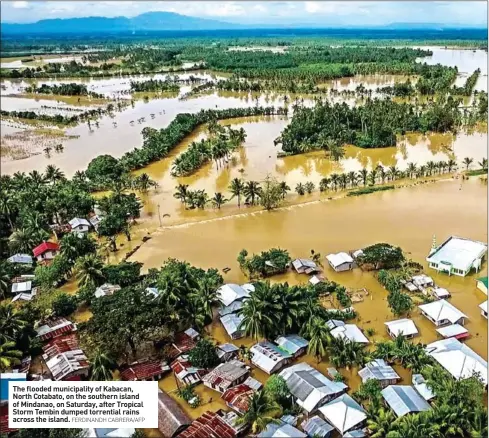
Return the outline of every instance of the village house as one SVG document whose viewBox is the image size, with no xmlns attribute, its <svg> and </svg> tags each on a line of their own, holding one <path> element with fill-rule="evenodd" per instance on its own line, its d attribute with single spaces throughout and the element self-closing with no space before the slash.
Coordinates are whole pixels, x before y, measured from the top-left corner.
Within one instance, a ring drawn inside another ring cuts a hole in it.
<svg viewBox="0 0 489 438">
<path fill-rule="evenodd" d="M 234 340 L 242 338 L 245 334 L 241 325 L 243 318 L 241 315 L 233 314 L 235 313 L 231 313 L 225 315 L 220 318 L 220 320 L 224 327 L 230 338 Z"/>
<path fill-rule="evenodd" d="M 452 324 L 457 324 L 464 325 L 467 316 L 446 300 L 439 300 L 426 304 L 420 305 L 418 306 L 422 314 L 437 326 L 440 326 Z"/>
<path fill-rule="evenodd" d="M 171 350 L 169 353 L 169 358 L 175 358 L 180 355 L 188 352 L 196 346 L 197 342 L 200 338 L 200 334 L 193 328 L 190 328 L 182 332 L 177 333 L 174 337 Z"/>
<path fill-rule="evenodd" d="M 398 418 L 411 413 L 417 413 L 430 410 L 430 406 L 426 401 L 413 387 L 405 385 L 391 385 L 381 391 L 383 397 L 387 405 L 390 407 Z"/>
<path fill-rule="evenodd" d="M 318 416 L 313 416 L 300 425 L 309 438 L 329 438 L 332 434 L 335 428 Z"/>
<path fill-rule="evenodd" d="M 276 346 L 273 343 L 265 341 L 253 345 L 250 349 L 252 356 L 251 362 L 256 366 L 268 374 L 272 374 L 278 371 L 290 362 L 291 356 L 290 354 Z"/>
<path fill-rule="evenodd" d="M 26 282 L 21 282 L 13 283 L 12 285 L 11 292 L 14 294 L 25 293 L 30 294 L 30 293 L 32 289 L 32 282 L 30 281 L 24 281 Z"/>
<path fill-rule="evenodd" d="M 436 329 L 436 332 L 444 338 L 455 338 L 461 340 L 468 338 L 470 335 L 466 328 L 458 324 L 451 324 L 453 325 L 446 326 Z"/>
<path fill-rule="evenodd" d="M 158 428 L 165 438 L 174 438 L 191 424 L 192 420 L 187 415 L 180 407 L 178 403 L 167 394 L 159 389 L 158 392 Z"/>
<path fill-rule="evenodd" d="M 261 382 L 250 376 L 243 382 L 252 389 L 256 391 L 259 391 L 263 386 L 263 384 Z"/>
<path fill-rule="evenodd" d="M 101 221 L 101 217 L 100 216 L 96 214 L 92 214 L 88 219 L 92 227 L 96 230 L 97 230 L 99 225 Z"/>
<path fill-rule="evenodd" d="M 33 261 L 32 257 L 30 255 L 18 253 L 8 258 L 7 261 L 13 264 L 15 264 L 32 265 Z"/>
<path fill-rule="evenodd" d="M 160 380 L 164 374 L 171 370 L 166 361 L 158 359 L 147 359 L 134 362 L 123 368 L 120 373 L 120 379 L 126 381 L 149 381 Z"/>
<path fill-rule="evenodd" d="M 71 228 L 71 232 L 80 235 L 82 235 L 89 232 L 90 228 L 90 222 L 87 220 L 83 218 L 74 218 L 68 222 Z"/>
<path fill-rule="evenodd" d="M 346 433 L 353 430 L 362 428 L 366 421 L 367 415 L 366 411 L 350 396 L 348 394 L 344 394 L 319 408 L 319 410 L 323 416 L 341 435 L 345 436 Z"/>
<path fill-rule="evenodd" d="M 217 290 L 218 297 L 221 303 L 221 308 L 218 313 L 222 316 L 235 313 L 241 308 L 243 303 L 249 296 L 250 292 L 254 291 L 254 286 L 250 284 L 245 284 L 242 286 L 235 284 L 225 284 Z"/>
<path fill-rule="evenodd" d="M 72 322 L 64 318 L 60 317 L 61 318 L 54 318 L 44 321 L 44 323 L 37 328 L 37 335 L 41 341 L 46 341 L 50 339 L 54 338 L 63 334 L 69 333 L 76 330 L 76 325 Z"/>
<path fill-rule="evenodd" d="M 412 338 L 418 335 L 418 331 L 416 326 L 411 319 L 400 319 L 398 320 L 391 321 L 383 323 L 387 326 L 387 331 L 391 338 L 395 338 L 400 335 L 402 335 L 408 339 Z"/>
<path fill-rule="evenodd" d="M 122 288 L 118 285 L 114 285 L 107 283 L 105 283 L 99 287 L 95 290 L 94 295 L 96 298 L 100 298 L 106 296 L 112 295 L 116 292 L 120 290 Z"/>
<path fill-rule="evenodd" d="M 197 384 L 201 382 L 206 373 L 206 370 L 199 368 L 193 367 L 188 359 L 188 356 L 182 355 L 172 362 L 170 366 L 178 380 L 185 385 L 193 385 Z"/>
<path fill-rule="evenodd" d="M 224 343 L 226 344 L 221 344 L 216 346 L 216 352 L 221 362 L 227 362 L 238 357 L 239 352 L 239 348 L 233 344 L 229 343 Z"/>
<path fill-rule="evenodd" d="M 307 438 L 306 434 L 300 431 L 292 425 L 287 423 L 281 419 L 276 423 L 269 423 L 263 431 L 256 436 L 258 438 Z"/>
<path fill-rule="evenodd" d="M 309 343 L 307 340 L 295 334 L 290 335 L 281 336 L 276 339 L 275 342 L 281 349 L 287 352 L 295 358 L 296 358 L 306 353 Z"/>
<path fill-rule="evenodd" d="M 306 363 L 299 363 L 285 369 L 279 374 L 286 382 L 291 393 L 296 399 L 297 404 L 303 408 L 309 414 L 315 412 L 322 404 L 326 403 L 347 391 L 347 386 L 340 382 L 336 382 L 332 381 L 315 369 Z"/>
<path fill-rule="evenodd" d="M 249 370 L 244 363 L 237 360 L 232 360 L 232 361 L 221 364 L 204 376 L 202 380 L 205 386 L 220 392 L 223 393 L 228 389 L 241 383 L 249 376 Z"/>
<path fill-rule="evenodd" d="M 420 395 L 427 401 L 428 401 L 432 400 L 435 396 L 435 395 L 432 390 L 427 384 L 425 379 L 424 378 L 421 374 L 413 374 L 412 377 L 412 382 L 413 386 Z"/>
<path fill-rule="evenodd" d="M 236 438 L 242 431 L 244 426 L 236 426 L 237 414 L 233 412 L 225 412 L 221 410 L 215 412 L 208 411 L 192 422 L 190 426 L 181 432 L 177 438 Z"/>
<path fill-rule="evenodd" d="M 146 294 L 153 297 L 153 299 L 155 299 L 159 296 L 160 292 L 156 287 L 147 287 L 145 290 Z"/>
<path fill-rule="evenodd" d="M 326 258 L 331 267 L 337 272 L 341 272 L 350 270 L 356 267 L 356 263 L 350 255 L 344 252 L 339 252 L 341 253 L 327 255 Z"/>
<path fill-rule="evenodd" d="M 465 276 L 473 269 L 478 272 L 481 268 L 483 258 L 487 251 L 487 246 L 484 242 L 474 241 L 469 239 L 452 236 L 436 248 L 435 241 L 429 256 L 425 259 L 429 263 L 429 267 L 438 271 L 447 273 L 451 275 Z"/>
<path fill-rule="evenodd" d="M 302 274 L 311 274 L 315 273 L 319 271 L 317 264 L 311 260 L 307 259 L 295 259 L 292 263 L 293 268 L 295 269 L 297 273 Z"/>
<path fill-rule="evenodd" d="M 256 391 L 245 383 L 235 386 L 228 389 L 223 393 L 221 397 L 226 403 L 226 405 L 240 414 L 243 415 L 248 411 L 250 399 L 255 392 Z"/>
<path fill-rule="evenodd" d="M 377 380 L 382 388 L 384 388 L 390 385 L 395 385 L 401 378 L 391 366 L 387 364 L 384 360 L 380 359 L 376 359 L 366 364 L 364 368 L 359 371 L 358 373 L 364 383 L 371 379 Z"/>
<path fill-rule="evenodd" d="M 31 289 L 33 290 L 29 293 L 25 293 L 23 292 L 19 293 L 12 298 L 12 302 L 21 301 L 31 301 L 37 294 L 38 288 L 36 287 Z"/>
<path fill-rule="evenodd" d="M 327 324 L 331 331 L 332 336 L 338 339 L 348 340 L 352 342 L 355 342 L 368 344 L 369 342 L 368 338 L 366 337 L 358 326 L 354 324 L 346 324 L 342 321 L 336 320 L 328 320 Z"/>
<path fill-rule="evenodd" d="M 488 293 L 488 278 L 487 276 L 485 277 L 481 277 L 476 280 L 476 284 L 477 288 L 487 295 Z"/>
<path fill-rule="evenodd" d="M 486 301 L 480 304 L 479 307 L 481 310 L 481 315 L 487 319 L 488 317 L 488 300 L 486 300 Z"/>
<path fill-rule="evenodd" d="M 488 373 L 487 362 L 469 347 L 454 338 L 448 338 L 431 343 L 426 346 L 426 352 L 432 357 L 456 379 L 465 379 L 471 377 L 474 373 L 478 373 L 484 384 L 488 385 Z"/>
<path fill-rule="evenodd" d="M 52 242 L 45 241 L 33 249 L 33 254 L 36 259 L 40 263 L 50 262 L 56 256 L 59 251 L 59 244 Z"/>
</svg>

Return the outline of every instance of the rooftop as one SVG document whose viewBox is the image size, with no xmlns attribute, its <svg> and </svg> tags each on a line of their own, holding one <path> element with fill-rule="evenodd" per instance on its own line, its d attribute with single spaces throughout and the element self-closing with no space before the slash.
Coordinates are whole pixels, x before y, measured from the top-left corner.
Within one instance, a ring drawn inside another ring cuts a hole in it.
<svg viewBox="0 0 489 438">
<path fill-rule="evenodd" d="M 249 372 L 244 363 L 236 360 L 232 360 L 232 361 L 220 364 L 215 368 L 203 377 L 203 382 L 211 386 L 216 385 L 224 389 L 226 389 L 233 385 L 236 380 L 246 376 Z"/>
<path fill-rule="evenodd" d="M 75 324 L 68 320 L 64 318 L 54 318 L 46 321 L 42 325 L 37 328 L 37 335 L 41 340 L 45 340 L 53 338 L 62 334 L 70 332 L 76 330 Z"/>
<path fill-rule="evenodd" d="M 59 246 L 57 243 L 51 242 L 47 242 L 45 241 L 33 249 L 33 255 L 36 257 L 48 251 L 55 251 L 59 250 Z"/>
<path fill-rule="evenodd" d="M 436 330 L 439 334 L 445 338 L 455 337 L 459 337 L 464 335 L 468 335 L 468 330 L 464 327 L 458 324 L 453 324 L 448 326 L 436 329 Z"/>
<path fill-rule="evenodd" d="M 413 413 L 426 411 L 431 409 L 430 405 L 420 395 L 413 387 L 401 385 L 391 385 L 381 391 L 383 397 L 387 403 L 399 418 L 409 413 Z"/>
<path fill-rule="evenodd" d="M 16 294 L 18 293 L 22 293 L 30 291 L 32 288 L 32 282 L 30 281 L 25 281 L 27 282 L 23 282 L 13 283 L 12 286 L 11 292 Z"/>
<path fill-rule="evenodd" d="M 345 324 L 342 326 L 338 326 L 331 330 L 331 335 L 336 338 L 347 339 L 353 342 L 364 343 L 368 344 L 369 342 L 368 338 L 366 337 L 357 325 L 353 324 Z"/>
<path fill-rule="evenodd" d="M 245 383 L 243 383 L 228 389 L 223 393 L 222 398 L 229 406 L 241 412 L 246 412 L 248 409 L 250 398 L 253 394 L 256 391 Z"/>
<path fill-rule="evenodd" d="M 160 375 L 164 372 L 171 370 L 166 361 L 158 360 L 152 360 L 148 359 L 146 360 L 134 362 L 121 371 L 120 376 L 121 380 L 130 381 L 138 381 L 150 379 Z"/>
<path fill-rule="evenodd" d="M 278 424 L 269 423 L 264 431 L 263 431 L 257 435 L 257 438 L 307 438 L 307 435 L 300 431 L 298 429 L 280 419 Z"/>
<path fill-rule="evenodd" d="M 330 434 L 334 429 L 331 425 L 318 416 L 314 416 L 302 424 L 302 428 L 307 434 L 310 437 L 324 438 Z"/>
<path fill-rule="evenodd" d="M 469 239 L 452 236 L 435 249 L 427 258 L 427 261 L 431 263 L 439 263 L 450 264 L 456 268 L 464 271 L 470 269 L 475 261 L 483 255 L 487 250 L 487 246 L 484 242 L 474 241 Z"/>
<path fill-rule="evenodd" d="M 488 300 L 485 301 L 479 305 L 479 307 L 482 311 L 487 313 L 488 311 Z"/>
<path fill-rule="evenodd" d="M 418 331 L 414 322 L 410 319 L 400 319 L 398 320 L 390 321 L 385 323 L 389 330 L 394 336 L 398 336 L 401 334 L 405 336 L 409 336 L 418 334 Z"/>
<path fill-rule="evenodd" d="M 207 411 L 200 417 L 192 422 L 190 426 L 178 435 L 178 438 L 235 438 L 237 435 L 237 431 L 220 416 L 219 413 Z"/>
<path fill-rule="evenodd" d="M 302 348 L 308 348 L 309 342 L 305 339 L 295 334 L 291 334 L 293 335 L 281 336 L 275 340 L 275 343 L 282 349 L 293 355 Z"/>
<path fill-rule="evenodd" d="M 69 226 L 70 224 L 71 228 L 75 228 L 79 226 L 90 226 L 90 222 L 86 219 L 82 218 L 73 218 L 73 219 L 69 221 Z"/>
<path fill-rule="evenodd" d="M 394 380 L 392 379 L 400 380 L 400 377 L 393 368 L 389 365 L 382 359 L 378 359 L 367 363 L 365 367 L 358 372 L 363 382 L 364 382 L 370 379 L 381 380 Z"/>
<path fill-rule="evenodd" d="M 164 437 L 172 437 L 172 438 L 188 425 L 191 424 L 191 420 L 180 407 L 177 402 L 166 393 L 158 389 L 158 428 Z"/>
<path fill-rule="evenodd" d="M 19 253 L 12 256 L 7 259 L 10 263 L 28 264 L 32 264 L 33 261 L 31 256 L 27 254 L 21 254 Z"/>
<path fill-rule="evenodd" d="M 220 300 L 224 306 L 228 306 L 236 300 L 240 300 L 249 297 L 250 292 L 254 290 L 254 288 L 251 284 L 247 284 L 242 286 L 236 284 L 230 283 L 222 286 L 217 290 L 218 296 Z"/>
<path fill-rule="evenodd" d="M 484 284 L 487 289 L 488 285 L 488 277 L 486 276 L 487 277 L 482 277 L 478 278 L 477 282 L 478 281 Z"/>
<path fill-rule="evenodd" d="M 341 253 L 327 255 L 326 258 L 332 265 L 336 267 L 339 266 L 344 263 L 353 263 L 354 261 L 352 257 L 348 254 L 344 252 L 339 252 Z"/>
<path fill-rule="evenodd" d="M 412 383 L 417 392 L 427 401 L 428 401 L 435 397 L 435 395 L 431 389 L 427 384 L 424 378 L 421 374 L 413 374 L 412 377 Z"/>
<path fill-rule="evenodd" d="M 232 337 L 236 332 L 240 331 L 240 326 L 243 319 L 244 318 L 240 315 L 232 314 L 228 314 L 226 315 L 221 317 L 220 320 L 229 336 Z"/>
<path fill-rule="evenodd" d="M 344 394 L 339 397 L 319 408 L 320 411 L 327 420 L 342 434 L 360 425 L 366 420 L 367 416 L 366 412 L 352 397 L 347 394 Z"/>
<path fill-rule="evenodd" d="M 442 299 L 427 304 L 419 305 L 418 307 L 435 321 L 437 322 L 445 320 L 449 321 L 453 324 L 458 322 L 462 318 L 468 318 L 467 316 L 446 300 Z"/>
<path fill-rule="evenodd" d="M 281 349 L 275 345 L 269 342 L 261 342 L 254 345 L 250 348 L 250 352 L 253 354 L 252 358 L 252 362 L 261 368 L 270 371 L 276 366 L 278 362 L 290 358 L 291 356 L 289 353 Z"/>
<path fill-rule="evenodd" d="M 89 366 L 87 358 L 81 349 L 80 349 L 65 352 L 54 356 L 45 362 L 52 375 L 54 380 L 63 380 L 71 374 L 83 370 L 88 370 Z"/>
</svg>

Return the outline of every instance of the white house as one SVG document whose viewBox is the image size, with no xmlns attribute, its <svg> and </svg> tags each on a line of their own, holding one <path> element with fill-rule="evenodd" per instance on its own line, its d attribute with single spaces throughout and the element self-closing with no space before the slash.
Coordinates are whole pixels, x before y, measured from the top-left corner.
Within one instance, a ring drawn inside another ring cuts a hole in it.
<svg viewBox="0 0 489 438">
<path fill-rule="evenodd" d="M 315 262 L 311 260 L 307 259 L 295 259 L 292 263 L 293 268 L 295 269 L 297 273 L 301 274 L 303 273 L 307 274 L 311 274 L 317 272 L 318 272 L 318 268 Z"/>
<path fill-rule="evenodd" d="M 235 284 L 230 283 L 222 286 L 217 290 L 218 298 L 222 302 L 223 306 L 227 306 L 231 305 L 234 301 L 241 300 L 248 298 L 251 291 L 254 291 L 254 286 L 250 284 L 246 284 L 242 286 Z"/>
<path fill-rule="evenodd" d="M 11 292 L 15 294 L 22 293 L 29 293 L 32 289 L 32 282 L 30 281 L 25 281 L 27 282 L 23 282 L 13 283 L 12 285 Z"/>
<path fill-rule="evenodd" d="M 394 338 L 402 334 L 405 337 L 409 339 L 417 335 L 418 333 L 417 327 L 411 319 L 401 319 L 397 320 L 391 321 L 384 323 L 387 327 L 387 330 L 390 336 Z"/>
<path fill-rule="evenodd" d="M 309 343 L 307 340 L 295 334 L 290 335 L 281 336 L 276 339 L 275 342 L 280 348 L 286 351 L 292 355 L 292 356 L 297 357 L 305 353 L 308 347 Z"/>
<path fill-rule="evenodd" d="M 331 320 L 327 322 L 331 329 L 330 322 L 334 321 L 334 328 L 332 328 L 330 333 L 334 337 L 338 339 L 344 339 L 348 340 L 352 342 L 363 343 L 368 344 L 369 342 L 368 338 L 366 337 L 357 325 L 353 324 L 344 324 L 346 323 L 338 324 L 341 322 L 335 320 Z"/>
<path fill-rule="evenodd" d="M 480 304 L 479 307 L 481 310 L 481 315 L 485 317 L 487 320 L 488 316 L 488 300 L 486 300 L 486 301 Z"/>
<path fill-rule="evenodd" d="M 440 300 L 418 306 L 422 314 L 435 324 L 437 326 L 441 326 L 451 324 L 459 324 L 463 325 L 467 316 L 447 301 L 442 299 Z"/>
<path fill-rule="evenodd" d="M 69 224 L 73 233 L 82 234 L 86 233 L 89 231 L 90 227 L 90 222 L 87 220 L 83 218 L 73 218 L 73 219 L 69 221 Z"/>
<path fill-rule="evenodd" d="M 17 264 L 23 264 L 30 265 L 33 263 L 33 259 L 30 255 L 17 253 L 7 259 L 10 263 Z"/>
<path fill-rule="evenodd" d="M 483 258 L 487 251 L 487 244 L 478 241 L 474 241 L 469 239 L 452 236 L 439 246 L 432 249 L 426 260 L 429 264 L 429 267 L 434 269 L 439 272 L 443 272 L 460 276 L 466 276 L 474 268 L 477 272 L 480 270 Z"/>
<path fill-rule="evenodd" d="M 327 421 L 335 427 L 335 428 L 340 434 L 345 435 L 346 432 L 361 428 L 365 422 L 367 417 L 367 413 L 352 397 L 347 394 L 344 394 L 339 397 L 319 408 L 319 410 Z"/>
<path fill-rule="evenodd" d="M 470 335 L 469 334 L 468 330 L 464 327 L 458 324 L 451 324 L 453 325 L 446 326 L 436 329 L 436 332 L 440 334 L 443 338 L 449 338 L 453 337 L 460 340 L 466 338 Z"/>
<path fill-rule="evenodd" d="M 366 364 L 366 366 L 358 372 L 358 373 L 361 378 L 363 383 L 371 379 L 378 381 L 382 388 L 387 387 L 385 386 L 396 384 L 401 378 L 391 366 L 387 364 L 384 360 L 380 359 L 376 359 Z"/>
<path fill-rule="evenodd" d="M 271 374 L 278 371 L 289 362 L 292 356 L 284 350 L 269 342 L 261 342 L 254 345 L 249 349 L 252 354 L 251 362 L 256 366 L 268 374 Z"/>
<path fill-rule="evenodd" d="M 331 267 L 337 272 L 347 271 L 352 269 L 355 267 L 355 263 L 352 257 L 348 254 L 344 252 L 339 252 L 341 253 L 327 255 L 326 258 Z"/>
<path fill-rule="evenodd" d="M 224 315 L 220 319 L 220 320 L 231 339 L 238 339 L 243 337 L 244 335 L 243 329 L 241 327 L 241 323 L 244 318 L 240 315 L 232 313 Z"/>
</svg>

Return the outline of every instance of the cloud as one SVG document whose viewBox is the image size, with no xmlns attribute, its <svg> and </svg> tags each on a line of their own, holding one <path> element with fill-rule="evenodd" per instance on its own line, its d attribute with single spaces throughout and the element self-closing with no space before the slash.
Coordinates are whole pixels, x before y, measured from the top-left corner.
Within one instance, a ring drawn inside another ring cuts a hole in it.
<svg viewBox="0 0 489 438">
<path fill-rule="evenodd" d="M 13 8 L 16 9 L 25 9 L 29 8 L 29 3 L 26 1 L 14 1 L 12 5 Z"/>
</svg>

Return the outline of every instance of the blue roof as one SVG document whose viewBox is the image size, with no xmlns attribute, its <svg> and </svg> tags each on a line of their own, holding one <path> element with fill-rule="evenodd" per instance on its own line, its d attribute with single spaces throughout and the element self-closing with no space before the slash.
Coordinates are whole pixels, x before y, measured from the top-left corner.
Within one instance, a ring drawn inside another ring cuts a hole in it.
<svg viewBox="0 0 489 438">
<path fill-rule="evenodd" d="M 0 376 L 0 401 L 8 401 L 8 392 L 9 394 L 8 387 L 10 381 L 26 381 L 26 373 L 2 373 Z"/>
<path fill-rule="evenodd" d="M 281 336 L 274 341 L 279 345 L 279 347 L 291 354 L 295 354 L 299 350 L 308 346 L 309 342 L 305 339 L 297 335 L 289 335 L 285 336 Z"/>
</svg>

